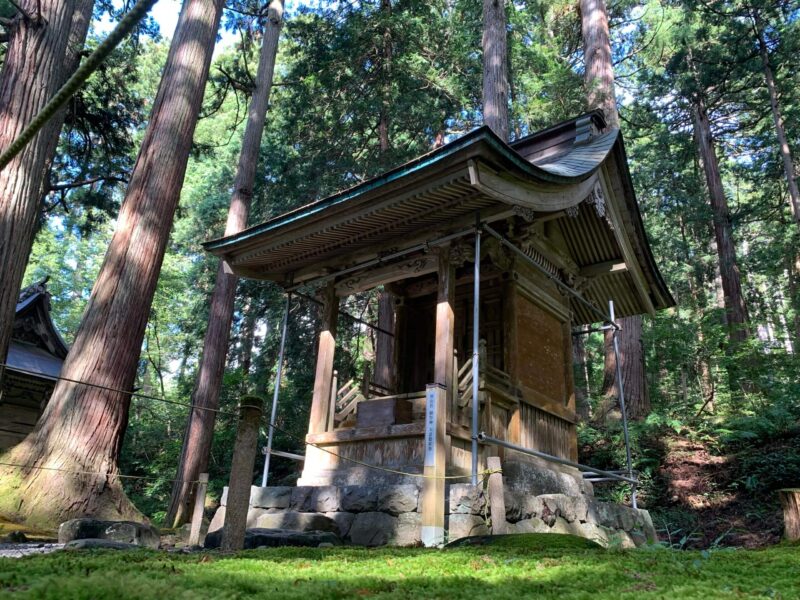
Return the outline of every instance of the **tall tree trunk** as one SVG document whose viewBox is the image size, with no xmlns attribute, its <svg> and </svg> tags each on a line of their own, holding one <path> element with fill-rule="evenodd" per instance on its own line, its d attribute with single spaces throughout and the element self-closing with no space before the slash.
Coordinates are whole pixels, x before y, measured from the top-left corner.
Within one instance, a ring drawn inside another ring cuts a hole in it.
<svg viewBox="0 0 800 600">
<path fill-rule="evenodd" d="M 642 419 L 649 415 L 651 407 L 646 382 L 644 352 L 642 340 L 642 316 L 636 315 L 619 320 L 621 330 L 617 333 L 620 359 L 620 365 L 627 415 L 630 419 Z M 616 359 L 613 349 L 611 334 L 605 336 L 605 354 L 603 387 L 604 399 L 602 407 L 596 411 L 595 419 L 602 419 L 615 413 L 619 398 L 619 389 L 616 373 Z"/>
<path fill-rule="evenodd" d="M 581 422 L 587 422 L 591 416 L 591 408 L 589 403 L 590 385 L 587 356 L 585 344 L 584 334 L 573 336 L 572 342 L 573 352 L 573 363 L 575 387 L 576 407 L 577 414 Z"/>
<path fill-rule="evenodd" d="M 385 166 L 391 145 L 389 130 L 390 119 L 392 62 L 393 54 L 392 35 L 389 21 L 391 14 L 391 0 L 381 0 L 381 9 L 387 22 L 383 35 L 382 61 L 381 65 L 382 75 L 381 107 L 379 125 L 379 146 L 381 161 Z M 395 392 L 394 353 L 394 337 L 385 333 L 377 332 L 375 338 L 375 367 L 373 377 L 374 382 L 393 393 Z M 378 303 L 378 325 L 381 329 L 394 333 L 394 297 L 386 290 L 379 292 Z"/>
<path fill-rule="evenodd" d="M 234 306 L 237 277 L 225 272 L 224 265 L 220 261 L 215 282 L 200 364 L 192 397 L 193 409 L 190 414 L 166 520 L 169 525 L 178 526 L 189 520 L 194 500 L 194 487 L 190 482 L 197 480 L 199 474 L 207 470 L 211 449 L 216 412 L 225 365 Z M 283 0 L 273 0 L 270 5 L 268 20 L 264 31 L 254 92 L 251 101 L 225 231 L 227 237 L 246 228 L 262 135 L 271 89 L 283 10 Z"/>
<path fill-rule="evenodd" d="M 127 423 L 130 395 L 112 390 L 132 390 L 148 316 L 185 173 L 224 0 L 185 0 L 148 125 L 120 214 L 116 229 L 72 347 L 62 368 L 63 377 L 91 384 L 86 386 L 60 379 L 43 414 L 32 433 L 5 457 L 5 461 L 38 467 L 0 470 L 0 511 L 35 524 L 53 526 L 71 517 L 142 518 L 123 492 L 118 475 L 118 457 Z"/>
<path fill-rule="evenodd" d="M 694 94 L 691 99 L 695 138 L 708 189 L 712 211 L 716 244 L 730 341 L 735 345 L 746 340 L 749 336 L 747 307 L 742 292 L 740 275 L 733 236 L 730 212 L 724 192 L 719 166 L 704 98 L 701 94 Z"/>
<path fill-rule="evenodd" d="M 585 68 L 584 80 L 589 109 L 602 109 L 608 128 L 619 128 L 619 120 L 615 98 L 614 76 L 607 10 L 604 0 L 580 0 L 580 6 Z M 642 339 L 642 316 L 632 316 L 616 321 L 622 330 L 618 333 L 620 359 L 625 368 L 622 373 L 625 396 L 629 417 L 634 418 L 646 416 L 650 406 L 645 377 L 646 373 Z M 618 385 L 616 381 L 616 362 L 612 347 L 612 331 L 608 329 L 605 333 L 605 348 L 603 393 L 606 399 L 598 415 L 609 412 L 609 400 L 618 401 Z"/>
<path fill-rule="evenodd" d="M 387 22 L 383 35 L 383 46 L 381 50 L 381 89 L 381 105 L 379 119 L 379 148 L 382 162 L 385 163 L 386 155 L 390 148 L 389 118 L 391 103 L 392 58 L 393 54 L 391 29 L 388 25 L 392 9 L 390 0 L 381 0 L 381 9 Z"/>
<path fill-rule="evenodd" d="M 590 109 L 601 109 L 610 128 L 619 128 L 619 120 L 615 99 L 613 65 L 606 5 L 604 0 L 580 0 L 585 69 L 584 79 L 587 93 L 587 102 Z"/>
<path fill-rule="evenodd" d="M 77 66 L 92 14 L 93 0 L 18 0 L 17 4 L 26 14 L 17 16 L 8 28 L 10 32 L 0 76 L 0 150 L 5 150 L 41 110 Z M 16 303 L 33 240 L 45 176 L 55 151 L 64 115 L 63 109 L 47 123 L 27 146 L 0 173 L 0 261 L 3 283 L 0 287 L 0 361 L 4 362 L 11 337 Z"/>
<path fill-rule="evenodd" d="M 509 135 L 507 59 L 508 55 L 505 5 L 504 0 L 483 0 L 483 34 L 482 38 L 483 60 L 483 113 L 484 123 L 504 141 L 508 141 Z"/>
<path fill-rule="evenodd" d="M 252 362 L 253 349 L 255 341 L 255 331 L 258 315 L 257 305 L 254 305 L 252 301 L 249 301 L 244 310 L 244 314 L 239 336 L 240 352 L 240 366 L 242 378 L 242 385 L 241 394 L 248 394 L 248 380 L 251 368 Z"/>
<path fill-rule="evenodd" d="M 771 109 L 780 151 L 783 162 L 785 176 L 787 181 L 789 196 L 789 204 L 794 222 L 800 225 L 800 194 L 795 176 L 794 165 L 783 122 L 774 76 L 770 62 L 768 49 L 762 28 L 758 18 L 753 17 L 753 26 L 757 41 L 761 58 L 765 81 L 769 96 Z"/>
</svg>

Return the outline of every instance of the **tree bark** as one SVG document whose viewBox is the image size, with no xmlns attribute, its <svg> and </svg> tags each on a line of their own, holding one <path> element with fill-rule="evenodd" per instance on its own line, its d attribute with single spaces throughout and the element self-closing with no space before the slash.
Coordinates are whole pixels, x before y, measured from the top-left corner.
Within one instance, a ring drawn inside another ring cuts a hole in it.
<svg viewBox="0 0 800 600">
<path fill-rule="evenodd" d="M 190 482 L 196 480 L 200 473 L 207 471 L 216 413 L 225 365 L 234 306 L 237 277 L 225 272 L 224 265 L 220 262 L 216 278 L 200 364 L 192 399 L 193 410 L 190 414 L 166 521 L 176 527 L 190 520 L 194 499 L 194 487 Z M 246 228 L 262 135 L 272 83 L 283 10 L 283 0 L 273 0 L 270 5 L 269 16 L 263 36 L 255 87 L 251 101 L 225 231 L 227 237 Z"/>
<path fill-rule="evenodd" d="M 8 29 L 10 33 L 0 77 L 0 150 L 5 150 L 41 110 L 77 66 L 92 14 L 93 0 L 18 0 L 17 4 L 29 17 L 18 15 Z M 0 173 L 0 264 L 3 270 L 3 284 L 0 288 L 0 359 L 4 362 L 12 331 L 16 302 L 33 241 L 45 176 L 55 151 L 64 115 L 63 109 L 47 123 L 30 143 Z"/>
<path fill-rule="evenodd" d="M 589 403 L 590 384 L 584 334 L 573 336 L 572 340 L 573 354 L 573 363 L 575 387 L 576 407 L 577 414 L 581 422 L 587 422 L 591 415 L 591 409 Z"/>
<path fill-rule="evenodd" d="M 741 280 L 735 249 L 730 212 L 724 192 L 719 166 L 704 97 L 698 93 L 691 97 L 695 138 L 710 197 L 720 273 L 730 341 L 735 345 L 745 341 L 749 336 L 747 307 L 742 293 Z"/>
<path fill-rule="evenodd" d="M 381 11 L 385 13 L 385 17 L 387 20 L 387 25 L 383 33 L 383 46 L 381 51 L 382 57 L 381 65 L 382 79 L 381 105 L 378 130 L 379 136 L 379 148 L 382 162 L 385 162 L 386 155 L 390 149 L 389 116 L 391 104 L 391 93 L 392 59 L 393 54 L 391 29 L 388 24 L 392 9 L 391 4 L 391 0 L 381 0 Z"/>
<path fill-rule="evenodd" d="M 148 125 L 120 214 L 116 229 L 72 347 L 62 369 L 63 377 L 92 385 L 81 385 L 60 379 L 43 414 L 32 433 L 4 458 L 9 462 L 40 467 L 0 471 L 0 509 L 30 523 L 51 526 L 80 515 L 113 519 L 142 517 L 124 494 L 119 478 L 118 459 L 127 422 L 132 389 L 151 303 L 181 190 L 223 6 L 223 0 L 185 0 Z M 77 475 L 75 471 L 89 472 L 93 475 Z"/>
<path fill-rule="evenodd" d="M 585 69 L 584 79 L 587 92 L 587 102 L 590 109 L 601 109 L 610 128 L 619 128 L 619 119 L 615 101 L 614 78 L 607 10 L 604 0 L 580 0 Z"/>
<path fill-rule="evenodd" d="M 765 81 L 769 96 L 771 109 L 777 137 L 789 194 L 789 203 L 792 216 L 796 224 L 800 225 L 800 194 L 795 176 L 794 165 L 782 118 L 774 76 L 770 62 L 768 49 L 764 35 L 758 19 L 754 17 L 753 24 L 763 68 Z"/>
<path fill-rule="evenodd" d="M 780 502 L 783 510 L 784 522 L 784 539 L 791 541 L 795 541 L 800 540 L 800 487 L 793 489 L 782 489 L 778 491 Z"/>
<path fill-rule="evenodd" d="M 385 14 L 387 24 L 383 34 L 382 63 L 383 80 L 382 85 L 382 101 L 379 125 L 379 149 L 382 163 L 386 164 L 386 159 L 391 146 L 389 130 L 389 111 L 391 104 L 391 83 L 393 50 L 391 29 L 388 24 L 392 9 L 390 0 L 381 0 L 381 9 Z M 393 370 L 394 362 L 394 337 L 378 331 L 375 337 L 375 357 L 374 382 L 388 390 L 395 390 L 395 379 Z M 387 291 L 383 290 L 379 293 L 378 302 L 378 326 L 386 331 L 394 332 L 394 297 Z"/>
<path fill-rule="evenodd" d="M 613 66 L 607 10 L 604 0 L 581 0 L 580 5 L 585 68 L 585 84 L 589 109 L 602 109 L 608 128 L 619 128 L 619 119 L 615 99 Z M 623 371 L 623 386 L 630 419 L 646 416 L 650 407 L 645 376 L 645 366 L 642 339 L 642 320 L 641 315 L 618 319 L 617 324 L 622 328 L 618 335 L 620 360 L 626 367 Z M 618 400 L 615 366 L 616 362 L 611 344 L 612 332 L 606 330 L 603 393 L 606 400 L 596 416 L 601 417 L 611 412 L 610 400 Z"/>
<path fill-rule="evenodd" d="M 648 416 L 651 409 L 645 375 L 644 350 L 642 340 L 642 316 L 636 315 L 619 320 L 622 329 L 617 333 L 618 339 L 621 373 L 628 419 L 642 419 Z M 615 413 L 619 398 L 619 389 L 616 373 L 616 358 L 613 350 L 611 330 L 605 332 L 605 353 L 603 391 L 604 399 L 602 410 L 597 411 L 596 418 L 601 419 Z"/>
<path fill-rule="evenodd" d="M 505 5 L 504 0 L 483 0 L 483 34 L 482 38 L 483 60 L 483 115 L 485 124 L 504 141 L 508 141 L 509 137 L 507 49 L 507 39 Z"/>
</svg>

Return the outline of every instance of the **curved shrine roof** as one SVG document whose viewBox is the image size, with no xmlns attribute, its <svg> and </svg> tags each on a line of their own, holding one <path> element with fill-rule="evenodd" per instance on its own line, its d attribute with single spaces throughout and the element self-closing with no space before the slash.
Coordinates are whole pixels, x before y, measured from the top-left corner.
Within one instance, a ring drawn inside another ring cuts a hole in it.
<svg viewBox="0 0 800 600">
<path fill-rule="evenodd" d="M 313 280 L 329 272 L 354 266 L 475 225 L 476 212 L 487 224 L 517 218 L 534 223 L 547 221 L 548 235 L 557 240 L 566 270 L 562 275 L 578 282 L 587 297 L 603 308 L 609 298 L 614 299 L 620 317 L 672 306 L 674 302 L 656 266 L 644 230 L 628 169 L 623 140 L 618 130 L 596 133 L 604 124 L 596 111 L 507 144 L 484 126 L 444 146 L 370 180 L 274 218 L 235 235 L 204 243 L 205 249 L 224 259 L 235 275 L 268 280 L 287 286 Z M 573 302 L 576 323 L 598 320 Z"/>
</svg>

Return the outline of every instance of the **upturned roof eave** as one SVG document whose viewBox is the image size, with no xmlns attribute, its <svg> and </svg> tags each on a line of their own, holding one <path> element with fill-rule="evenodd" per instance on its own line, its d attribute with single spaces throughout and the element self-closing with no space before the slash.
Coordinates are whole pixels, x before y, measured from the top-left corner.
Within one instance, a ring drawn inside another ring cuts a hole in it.
<svg viewBox="0 0 800 600">
<path fill-rule="evenodd" d="M 258 237 L 297 222 L 302 222 L 325 211 L 355 200 L 384 186 L 428 169 L 432 169 L 461 153 L 467 154 L 481 144 L 485 144 L 490 152 L 487 158 L 504 164 L 512 174 L 534 181 L 566 185 L 581 181 L 590 176 L 600 163 L 594 166 L 592 170 L 575 176 L 559 175 L 529 162 L 487 127 L 483 126 L 448 144 L 363 183 L 283 214 L 258 225 L 249 228 L 237 234 L 209 241 L 202 244 L 204 249 L 215 255 L 224 255 L 238 246 Z"/>
</svg>

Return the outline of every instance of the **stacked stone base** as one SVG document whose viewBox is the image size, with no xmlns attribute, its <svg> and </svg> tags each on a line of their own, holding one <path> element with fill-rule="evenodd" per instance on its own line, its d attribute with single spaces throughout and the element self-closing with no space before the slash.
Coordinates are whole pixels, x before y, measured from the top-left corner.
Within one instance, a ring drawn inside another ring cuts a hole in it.
<svg viewBox="0 0 800 600">
<path fill-rule="evenodd" d="M 412 484 L 384 485 L 309 486 L 287 487 L 252 487 L 247 527 L 296 531 L 323 531 L 335 533 L 343 542 L 363 546 L 420 546 L 422 503 L 420 488 Z M 587 538 L 606 546 L 635 547 L 655 541 L 655 532 L 648 511 L 595 500 L 591 493 L 562 494 L 554 493 L 534 495 L 513 487 L 506 487 L 504 493 L 506 520 L 502 528 L 507 533 L 543 533 L 572 534 Z M 448 542 L 468 536 L 492 534 L 489 499 L 482 486 L 466 484 L 450 484 L 447 490 L 446 530 Z M 220 530 L 224 522 L 226 498 L 224 493 L 221 506 L 210 523 L 209 532 Z"/>
</svg>

